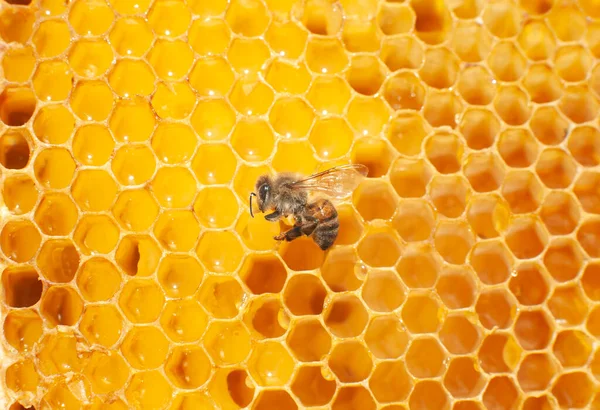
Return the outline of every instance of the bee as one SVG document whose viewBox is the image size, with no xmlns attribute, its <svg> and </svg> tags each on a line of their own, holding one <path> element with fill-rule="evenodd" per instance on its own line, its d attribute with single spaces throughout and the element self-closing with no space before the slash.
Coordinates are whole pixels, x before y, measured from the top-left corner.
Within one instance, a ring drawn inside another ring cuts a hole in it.
<svg viewBox="0 0 600 410">
<path fill-rule="evenodd" d="M 308 198 L 320 193 L 333 198 L 342 198 L 351 193 L 368 173 L 368 167 L 358 164 L 351 164 L 334 167 L 307 177 L 292 173 L 280 173 L 274 176 L 263 175 L 258 178 L 255 187 L 256 192 L 252 192 L 249 197 L 250 213 L 253 218 L 253 197 L 256 197 L 258 207 L 261 213 L 270 212 L 264 218 L 274 223 L 282 218 L 293 217 L 294 223 L 292 228 L 274 237 L 278 241 L 292 241 L 302 236 L 311 236 L 315 243 L 324 251 L 331 247 L 337 237 L 339 229 L 338 211 L 330 200 L 322 197 Z"/>
</svg>

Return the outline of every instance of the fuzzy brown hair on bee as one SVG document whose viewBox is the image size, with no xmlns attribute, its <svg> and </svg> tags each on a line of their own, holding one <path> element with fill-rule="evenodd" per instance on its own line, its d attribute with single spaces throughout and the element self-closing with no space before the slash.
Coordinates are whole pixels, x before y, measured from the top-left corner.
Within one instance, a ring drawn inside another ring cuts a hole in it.
<svg viewBox="0 0 600 410">
<path fill-rule="evenodd" d="M 255 187 L 255 191 L 250 194 L 249 201 L 251 217 L 254 217 L 252 205 L 255 196 L 258 208 L 263 213 L 270 212 L 264 217 L 269 221 L 274 222 L 291 215 L 294 219 L 294 226 L 287 231 L 283 232 L 274 238 L 279 241 L 291 241 L 302 236 L 310 236 L 322 250 L 326 250 L 333 245 L 339 230 L 339 223 L 337 210 L 331 201 L 325 198 L 319 198 L 313 201 L 309 201 L 309 194 L 319 193 L 335 197 L 344 197 L 353 191 L 368 171 L 367 167 L 357 164 L 353 164 L 335 167 L 307 177 L 292 173 L 280 173 L 273 176 L 263 175 L 258 178 Z"/>
</svg>

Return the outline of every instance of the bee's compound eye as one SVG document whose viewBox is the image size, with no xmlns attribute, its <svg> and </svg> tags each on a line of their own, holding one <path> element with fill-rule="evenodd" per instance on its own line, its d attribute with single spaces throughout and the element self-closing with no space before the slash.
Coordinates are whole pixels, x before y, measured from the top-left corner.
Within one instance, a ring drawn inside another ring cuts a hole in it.
<svg viewBox="0 0 600 410">
<path fill-rule="evenodd" d="M 260 198 L 263 200 L 265 199 L 270 189 L 270 187 L 266 184 L 264 184 L 260 186 L 259 191 L 258 193 Z"/>
</svg>

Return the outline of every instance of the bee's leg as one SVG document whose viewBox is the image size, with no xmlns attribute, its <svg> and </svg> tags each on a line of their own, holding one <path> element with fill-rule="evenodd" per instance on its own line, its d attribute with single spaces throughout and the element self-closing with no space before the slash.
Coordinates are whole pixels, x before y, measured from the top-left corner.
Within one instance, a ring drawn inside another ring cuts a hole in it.
<svg viewBox="0 0 600 410">
<path fill-rule="evenodd" d="M 266 214 L 265 218 L 267 221 L 274 222 L 278 220 L 282 217 L 281 213 L 277 210 L 267 215 Z"/>
<path fill-rule="evenodd" d="M 297 225 L 287 231 L 283 232 L 278 235 L 274 237 L 274 239 L 280 241 L 285 240 L 289 242 L 303 235 L 300 225 Z"/>
</svg>

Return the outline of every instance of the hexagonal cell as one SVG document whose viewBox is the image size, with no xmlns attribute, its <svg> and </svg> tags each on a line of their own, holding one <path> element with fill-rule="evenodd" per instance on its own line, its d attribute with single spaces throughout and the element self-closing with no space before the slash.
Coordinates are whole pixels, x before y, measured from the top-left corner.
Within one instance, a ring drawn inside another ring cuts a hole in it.
<svg viewBox="0 0 600 410">
<path fill-rule="evenodd" d="M 230 226 L 235 220 L 239 211 L 238 202 L 233 193 L 229 188 L 221 187 L 206 187 L 200 191 L 194 204 L 194 212 L 202 225 L 211 228 L 222 228 Z"/>
<path fill-rule="evenodd" d="M 69 151 L 63 148 L 48 148 L 41 151 L 37 156 L 33 165 L 35 177 L 41 185 L 47 188 L 58 189 L 66 188 L 70 184 L 75 172 L 76 165 Z M 0 141 L 1 146 L 7 139 L 7 134 L 5 134 Z M 12 155 L 8 152 L 8 147 L 4 148 L 5 155 Z"/>
<path fill-rule="evenodd" d="M 341 338 L 355 337 L 362 333 L 366 326 L 368 319 L 368 314 L 360 299 L 353 295 L 344 295 L 340 296 L 336 295 L 332 299 L 324 314 L 324 322 L 334 336 Z"/>
<path fill-rule="evenodd" d="M 53 327 L 60 325 L 71 326 L 78 322 L 83 310 L 83 302 L 77 292 L 71 286 L 51 286 L 45 293 L 42 299 L 40 307 L 41 314 L 49 323 Z"/>
<path fill-rule="evenodd" d="M 112 155 L 115 143 L 109 131 L 104 125 L 96 124 L 88 124 L 79 127 L 75 133 L 72 145 L 75 159 L 79 162 L 84 165 L 100 166 L 106 163 Z"/>
<path fill-rule="evenodd" d="M 174 83 L 159 83 L 151 101 L 152 106 L 158 116 L 164 119 L 186 119 L 192 113 L 196 100 L 195 94 L 187 83 L 183 82 L 178 82 Z"/>
<path fill-rule="evenodd" d="M 149 103 L 139 98 L 135 98 L 131 100 L 126 100 L 118 102 L 110 117 L 109 126 L 115 138 L 119 142 L 143 142 L 148 140 L 152 134 L 156 124 L 155 116 Z"/>
<path fill-rule="evenodd" d="M 320 74 L 335 74 L 344 70 L 349 63 L 348 58 L 340 41 L 334 38 L 320 37 L 313 37 L 309 39 L 305 53 L 306 61 L 309 69 L 315 73 Z"/>
<path fill-rule="evenodd" d="M 370 355 L 364 345 L 358 341 L 341 342 L 334 347 L 329 357 L 328 362 L 329 367 L 342 383 L 358 382 L 366 379 L 371 374 L 373 365 Z"/>
<path fill-rule="evenodd" d="M 73 111 L 79 118 L 85 121 L 103 121 L 107 119 L 114 105 L 114 99 L 111 87 L 115 89 L 115 85 L 111 83 L 110 88 L 104 81 L 92 81 L 81 81 L 77 83 L 70 96 L 70 104 Z"/>
<path fill-rule="evenodd" d="M 111 262 L 101 257 L 93 257 L 85 262 L 81 267 L 77 275 L 77 285 L 84 299 L 91 302 L 105 301 L 111 298 L 121 288 L 121 274 Z"/>
<path fill-rule="evenodd" d="M 363 238 L 358 247 L 358 253 L 361 259 L 368 265 L 372 267 L 389 267 L 394 266 L 401 254 L 401 243 L 400 239 L 395 231 L 386 227 L 378 226 L 370 229 Z"/>
<path fill-rule="evenodd" d="M 81 407 L 82 405 L 81 401 L 76 398 L 71 391 L 69 386 L 63 381 L 59 381 L 59 382 L 49 389 L 43 397 L 44 403 L 48 403 L 49 406 L 57 407 L 62 406 L 66 408 L 73 409 Z M 79 381 L 81 382 L 81 378 Z"/>
<path fill-rule="evenodd" d="M 151 68 L 144 60 L 123 59 L 119 59 L 109 74 L 108 79 L 110 86 L 119 97 L 127 98 L 135 96 L 149 97 L 154 91 L 156 78 Z"/>
<path fill-rule="evenodd" d="M 404 353 L 407 347 L 410 337 L 396 316 L 385 315 L 373 318 L 367 329 L 364 338 L 370 352 L 376 357 L 380 359 L 392 359 L 397 358 Z"/>
<path fill-rule="evenodd" d="M 148 15 L 148 21 L 154 32 L 158 35 L 170 37 L 178 37 L 185 33 L 190 24 L 191 18 L 191 14 L 185 3 L 181 1 L 160 0 L 153 3 Z"/>
<path fill-rule="evenodd" d="M 432 380 L 427 381 L 419 381 L 414 387 L 409 399 L 409 405 L 411 409 L 427 409 L 431 408 L 440 409 L 449 409 L 449 399 L 440 382 Z"/>
<path fill-rule="evenodd" d="M 389 37 L 385 36 L 381 45 L 380 56 L 381 59 L 391 71 L 396 71 L 404 68 L 409 69 L 418 69 L 423 63 L 423 47 L 419 41 L 411 36 L 395 36 Z"/>
<path fill-rule="evenodd" d="M 352 58 L 349 69 L 346 75 L 349 84 L 357 93 L 365 95 L 372 95 L 377 93 L 385 79 L 386 71 L 377 58 L 369 56 L 357 56 Z"/>
<path fill-rule="evenodd" d="M 274 296 L 268 295 L 264 295 L 251 301 L 244 313 L 244 320 L 246 324 L 253 331 L 253 337 L 258 339 L 271 338 L 278 338 L 285 334 L 286 330 L 289 326 L 290 319 L 284 309 L 280 300 Z"/>
<path fill-rule="evenodd" d="M 383 96 L 393 110 L 420 110 L 423 106 L 425 98 L 425 88 L 420 79 L 414 74 L 410 72 L 400 72 L 388 77 L 383 86 Z"/>
<path fill-rule="evenodd" d="M 501 185 L 505 175 L 504 166 L 498 157 L 492 152 L 483 152 L 470 154 L 464 165 L 464 174 L 467 178 L 473 190 L 480 193 L 493 191 L 498 189 Z"/>
<path fill-rule="evenodd" d="M 38 367 L 41 372 L 47 376 L 58 375 L 73 372 L 80 372 L 82 368 L 81 351 L 78 345 L 78 341 L 73 331 L 59 332 L 46 335 L 40 344 Z"/>
<path fill-rule="evenodd" d="M 150 323 L 158 319 L 159 315 L 162 310 L 165 301 L 163 293 L 159 286 L 153 280 L 143 279 L 133 279 L 125 283 L 119 298 L 119 304 L 122 310 L 129 320 L 134 323 Z"/>
<path fill-rule="evenodd" d="M 519 392 L 512 379 L 508 376 L 498 376 L 490 379 L 482 397 L 482 401 L 485 407 L 488 408 L 510 409 L 515 407 L 519 399 Z"/>
<path fill-rule="evenodd" d="M 129 331 L 121 343 L 120 350 L 128 362 L 133 368 L 143 370 L 155 368 L 163 364 L 167 356 L 169 348 L 169 343 L 163 334 L 157 327 L 151 326 L 133 326 Z"/>
<path fill-rule="evenodd" d="M 454 134 L 442 131 L 435 133 L 428 138 L 425 144 L 425 152 L 428 160 L 441 174 L 449 174 L 454 173 L 460 170 L 464 151 L 464 147 L 460 137 Z M 464 132 L 464 137 L 467 137 L 468 132 Z"/>
<path fill-rule="evenodd" d="M 378 402 L 383 403 L 396 402 L 405 400 L 414 385 L 404 365 L 401 361 L 386 361 L 378 364 L 371 376 L 369 380 L 369 386 L 373 394 Z"/>
<path fill-rule="evenodd" d="M 227 59 L 235 70 L 239 73 L 245 74 L 252 73 L 257 73 L 266 67 L 267 62 L 270 58 L 270 51 L 262 38 L 255 39 L 245 38 L 234 38 L 229 47 L 227 53 Z"/>
<path fill-rule="evenodd" d="M 492 111 L 486 109 L 474 108 L 466 111 L 460 124 L 459 128 L 469 147 L 476 150 L 486 149 L 492 146 L 500 129 L 500 123 Z"/>
<path fill-rule="evenodd" d="M 291 389 L 295 396 L 306 406 L 323 406 L 328 404 L 331 400 L 336 390 L 336 384 L 334 380 L 328 379 L 323 376 L 325 369 L 319 366 L 302 366 L 298 371 L 291 386 Z"/>
<path fill-rule="evenodd" d="M 547 59 L 553 56 L 556 48 L 555 39 L 551 31 L 546 25 L 544 20 L 536 20 L 534 21 L 530 21 L 524 24 L 518 37 L 518 41 L 522 49 L 530 60 L 538 61 Z"/>
<path fill-rule="evenodd" d="M 33 34 L 32 41 L 35 48 L 39 56 L 43 58 L 49 58 L 61 55 L 68 48 L 70 41 L 70 37 L 69 26 L 65 21 L 53 19 L 41 22 Z M 23 31 L 25 31 L 27 26 L 27 21 L 25 18 L 21 23 L 23 26 Z M 11 30 L 15 35 L 19 32 Z"/>
<path fill-rule="evenodd" d="M 588 298 L 595 302 L 600 300 L 600 264 L 593 262 L 588 263 L 583 272 L 581 279 L 581 283 L 582 287 Z"/>
<path fill-rule="evenodd" d="M 296 271 L 303 271 L 316 269 L 322 265 L 324 259 L 324 255 L 322 251 L 312 238 L 306 237 L 302 237 L 290 242 L 285 242 L 280 245 L 279 252 L 282 259 L 289 269 Z"/>
<path fill-rule="evenodd" d="M 546 197 L 539 212 L 546 227 L 551 234 L 558 235 L 568 234 L 574 231 L 578 224 L 580 216 L 580 211 L 576 201 L 568 192 L 550 192 Z"/>
<path fill-rule="evenodd" d="M 160 244 L 167 250 L 177 252 L 186 252 L 192 249 L 196 243 L 200 234 L 200 227 L 192 211 L 176 210 L 163 212 L 155 223 L 154 233 Z"/>
<path fill-rule="evenodd" d="M 37 257 L 37 265 L 44 277 L 52 282 L 59 283 L 68 283 L 74 278 L 80 263 L 80 257 L 78 251 L 70 239 L 50 239 L 45 242 L 41 248 Z"/>
<path fill-rule="evenodd" d="M 69 234 L 73 229 L 78 218 L 78 214 L 76 206 L 66 194 L 60 193 L 48 193 L 43 196 L 35 212 L 34 218 L 37 225 L 44 234 L 52 236 L 64 236 Z"/>
<path fill-rule="evenodd" d="M 331 117 L 332 118 L 321 119 L 316 121 L 309 136 L 309 141 L 314 148 L 318 157 L 327 160 L 340 158 L 347 154 L 352 144 L 353 134 L 347 123 L 343 118 Z"/>
<path fill-rule="evenodd" d="M 459 77 L 457 86 L 459 92 L 465 101 L 472 105 L 487 105 L 491 103 L 496 93 L 496 86 L 493 75 L 483 67 L 479 66 L 475 66 L 465 68 L 458 73 Z"/>
<path fill-rule="evenodd" d="M 5 317 L 3 325 L 3 331 L 4 337 L 9 344 L 18 351 L 23 353 L 31 351 L 43 335 L 42 320 L 38 313 L 34 310 L 28 309 L 20 309 L 8 312 Z"/>
<path fill-rule="evenodd" d="M 116 202 L 112 208 L 112 211 L 115 218 L 124 229 L 138 232 L 145 231 L 154 223 L 158 215 L 159 209 L 157 203 L 147 189 L 143 188 L 141 189 L 127 190 L 120 193 Z"/>
<path fill-rule="evenodd" d="M 503 243 L 497 240 L 477 243 L 473 248 L 470 257 L 470 263 L 483 283 L 489 285 L 499 284 L 507 280 L 512 271 L 513 258 Z"/>
<path fill-rule="evenodd" d="M 587 332 L 596 337 L 600 334 L 600 309 L 594 307 L 587 318 L 586 325 Z"/>
<path fill-rule="evenodd" d="M 302 138 L 308 133 L 313 121 L 314 115 L 310 107 L 302 99 L 295 97 L 284 97 L 275 101 L 270 110 L 269 117 L 269 122 L 278 134 L 287 138 Z"/>
<path fill-rule="evenodd" d="M 288 347 L 298 360 L 305 362 L 309 362 L 322 360 L 331 350 L 331 337 L 317 318 L 303 318 L 295 322 L 295 325 L 291 327 L 286 340 Z"/>
<path fill-rule="evenodd" d="M 547 282 L 545 270 L 536 262 L 526 262 L 521 264 L 517 267 L 512 275 L 508 285 L 510 290 L 517 299 L 520 304 L 527 306 L 539 305 L 545 301 L 549 292 L 549 286 Z"/>
<path fill-rule="evenodd" d="M 6 384 L 9 389 L 15 392 L 34 392 L 38 383 L 39 383 L 40 379 L 39 375 L 35 368 L 33 361 L 29 359 L 19 361 L 15 362 L 6 368 Z"/>
<path fill-rule="evenodd" d="M 446 318 L 439 334 L 440 340 L 449 352 L 453 354 L 468 354 L 474 351 L 478 346 L 480 342 L 480 331 L 476 324 L 467 318 L 460 315 L 453 315 Z"/>
<path fill-rule="evenodd" d="M 236 169 L 237 161 L 231 149 L 227 145 L 221 144 L 200 145 L 192 163 L 192 168 L 200 182 L 204 184 L 218 184 L 229 183 L 233 179 L 233 175 Z"/>
<path fill-rule="evenodd" d="M 536 103 L 545 103 L 554 101 L 560 98 L 563 92 L 561 83 L 555 71 L 546 64 L 542 63 L 532 65 L 529 69 L 523 80 L 523 85 L 527 90 L 532 101 Z M 540 108 L 540 110 L 545 110 L 548 108 Z"/>
<path fill-rule="evenodd" d="M 231 144 L 234 149 L 242 159 L 252 162 L 259 162 L 268 158 L 273 150 L 274 146 L 274 136 L 266 121 L 262 120 L 249 119 L 239 121 L 236 125 L 231 136 Z"/>
<path fill-rule="evenodd" d="M 287 273 L 280 259 L 273 255 L 266 254 L 264 255 L 252 255 L 247 258 L 241 269 L 240 277 L 246 284 L 253 294 L 274 293 L 278 293 L 282 290 L 287 277 Z"/>
<path fill-rule="evenodd" d="M 557 287 L 547 302 L 547 305 L 551 313 L 558 323 L 563 323 L 567 325 L 578 325 L 584 321 L 588 314 L 588 305 L 583 293 L 579 285 L 570 285 L 562 287 Z"/>
<path fill-rule="evenodd" d="M 444 370 L 444 362 L 446 359 L 446 355 L 443 349 L 435 339 L 431 338 L 420 338 L 412 341 L 412 342 L 406 353 L 406 365 L 410 373 L 417 378 L 426 378 L 439 376 Z"/>
<path fill-rule="evenodd" d="M 449 218 L 456 218 L 463 214 L 471 194 L 467 180 L 461 176 L 454 176 L 444 175 L 442 176 L 435 176 L 430 182 L 428 192 L 434 206 L 439 213 Z"/>
<path fill-rule="evenodd" d="M 13 82 L 26 82 L 30 77 L 35 67 L 35 57 L 33 52 L 33 48 L 29 46 L 7 50 L 6 51 L 2 59 L 2 66 L 6 80 Z"/>
<path fill-rule="evenodd" d="M 377 23 L 374 18 L 369 19 L 351 18 L 346 18 L 342 27 L 342 38 L 346 49 L 351 52 L 374 52 L 379 50 L 382 36 L 380 32 L 377 28 Z"/>
<path fill-rule="evenodd" d="M 600 104 L 587 86 L 572 86 L 567 88 L 559 103 L 559 108 L 564 115 L 572 121 L 579 124 L 590 121 L 597 117 Z"/>
<path fill-rule="evenodd" d="M 471 63 L 475 63 L 483 61 L 489 55 L 491 47 L 494 42 L 490 34 L 480 23 L 472 21 L 459 21 L 454 30 L 454 35 L 452 41 L 452 46 L 455 52 L 463 62 Z"/>
<path fill-rule="evenodd" d="M 598 246 L 600 246 L 600 220 L 595 219 L 591 219 L 582 223 L 577 233 L 577 239 L 580 245 L 583 247 L 587 254 L 593 257 L 600 257 L 600 252 Z"/>
<path fill-rule="evenodd" d="M 292 141 L 280 140 L 277 144 L 274 155 L 271 162 L 273 169 L 277 172 L 290 172 L 308 175 L 313 173 L 315 169 L 318 169 L 318 163 L 314 155 L 312 147 L 309 142 L 305 140 L 301 141 Z"/>
<path fill-rule="evenodd" d="M 189 36 L 188 40 L 190 45 L 195 52 L 202 56 L 208 56 L 221 54 L 225 52 L 230 42 L 231 35 L 226 22 L 219 19 L 199 19 L 193 21 L 189 31 Z"/>
<path fill-rule="evenodd" d="M 563 46 L 558 49 L 554 59 L 554 65 L 559 76 L 564 80 L 570 82 L 576 82 L 585 80 L 592 64 L 592 58 L 582 46 L 574 45 L 576 46 Z"/>
<path fill-rule="evenodd" d="M 523 401 L 522 408 L 524 410 L 532 410 L 550 408 L 557 405 L 556 400 L 551 397 L 553 396 L 545 395 L 539 396 L 532 396 L 528 397 Z"/>
<path fill-rule="evenodd" d="M 488 373 L 501 373 L 513 371 L 516 368 L 520 361 L 522 350 L 510 333 L 495 332 L 485 337 L 479 349 L 478 356 L 482 369 Z"/>
<path fill-rule="evenodd" d="M 93 2 L 89 0 L 77 0 L 70 9 L 69 16 L 69 22 L 76 33 L 82 36 L 89 35 L 99 36 L 105 33 L 112 25 L 114 19 L 114 15 L 109 5 L 105 2 Z"/>
<path fill-rule="evenodd" d="M 283 410 L 297 410 L 298 406 L 287 391 L 281 390 L 263 390 L 258 395 L 252 408 L 255 410 L 267 410 L 275 408 Z"/>
<path fill-rule="evenodd" d="M 573 192 L 577 197 L 584 211 L 595 214 L 600 214 L 600 197 L 597 192 L 600 188 L 600 174 L 595 172 L 585 171 L 579 175 L 573 187 Z M 573 174 L 570 176 L 574 176 L 575 168 L 575 164 L 573 164 Z"/>
<path fill-rule="evenodd" d="M 202 336 L 206 329 L 208 321 L 208 318 L 197 301 L 188 299 L 181 300 L 171 300 L 167 302 L 160 318 L 160 323 L 163 330 L 172 341 L 181 343 L 198 341 Z"/>
<path fill-rule="evenodd" d="M 403 201 L 398 204 L 396 216 L 393 220 L 393 225 L 400 235 L 403 240 L 409 242 L 417 242 L 429 239 L 434 229 L 436 221 L 436 215 L 431 205 L 426 201 L 418 199 L 408 199 Z"/>
<path fill-rule="evenodd" d="M 158 268 L 157 277 L 160 284 L 168 296 L 176 298 L 180 298 L 193 295 L 199 287 L 203 277 L 204 272 L 198 261 L 189 255 L 168 254 L 162 259 Z"/>
<path fill-rule="evenodd" d="M 564 282 L 575 278 L 580 271 L 583 261 L 583 255 L 579 246 L 572 238 L 557 238 L 551 242 L 544 256 L 544 264 L 548 271 L 557 281 Z"/>
<path fill-rule="evenodd" d="M 426 188 L 432 176 L 432 171 L 429 165 L 423 159 L 410 159 L 400 158 L 392 164 L 390 175 L 390 182 L 400 197 L 409 198 L 422 197 L 426 192 Z"/>
<path fill-rule="evenodd" d="M 581 367 L 586 365 L 592 353 L 592 339 L 584 332 L 577 330 L 565 330 L 557 333 L 553 346 L 553 353 L 563 367 Z"/>
<path fill-rule="evenodd" d="M 516 126 L 524 124 L 531 117 L 531 108 L 528 94 L 520 88 L 516 86 L 505 86 L 499 88 L 497 95 L 494 101 L 494 107 L 496 112 L 503 121 L 508 125 Z"/>
<path fill-rule="evenodd" d="M 553 396 L 557 399 L 558 403 L 561 407 L 584 408 L 588 405 L 592 398 L 595 388 L 587 373 L 581 372 L 575 372 L 563 374 L 556 380 L 552 389 Z"/>
<path fill-rule="evenodd" d="M 229 368 L 227 369 L 218 369 L 212 377 L 208 387 L 210 395 L 203 393 L 185 396 L 182 403 L 179 408 L 187 408 L 186 406 L 204 406 L 199 408 L 214 406 L 214 404 L 224 407 L 233 406 L 248 407 L 254 398 L 255 390 L 254 384 L 248 376 L 247 371 L 243 369 Z M 191 403 L 192 398 L 198 403 Z"/>
<path fill-rule="evenodd" d="M 111 348 L 119 339 L 121 335 L 123 324 L 123 318 L 115 306 L 109 305 L 87 305 L 84 312 L 81 320 L 79 326 L 80 331 L 90 344 L 98 344 L 107 348 Z"/>
<path fill-rule="evenodd" d="M 196 249 L 196 251 L 201 261 L 208 270 L 219 273 L 232 272 L 238 267 L 243 255 L 243 249 L 236 235 L 230 232 L 205 232 L 202 236 Z"/>
<path fill-rule="evenodd" d="M 14 220 L 7 223 L 2 229 L 0 236 L 0 246 L 4 255 L 13 261 L 19 263 L 26 262 L 32 259 L 36 254 L 41 242 L 41 236 L 34 224 L 26 220 Z"/>
<path fill-rule="evenodd" d="M 259 386 L 284 386 L 290 379 L 294 369 L 294 361 L 285 347 L 278 342 L 263 342 L 255 345 L 248 360 L 250 374 Z"/>
<path fill-rule="evenodd" d="M 241 321 L 213 321 L 209 326 L 202 340 L 205 348 L 215 363 L 223 365 L 240 363 L 245 360 L 251 350 L 251 342 L 250 335 Z M 265 359 L 269 361 L 269 355 Z"/>
<path fill-rule="evenodd" d="M 170 208 L 184 208 L 190 205 L 196 193 L 196 182 L 191 173 L 185 167 L 171 167 L 169 168 L 160 168 L 157 172 L 151 184 L 151 189 L 161 205 Z"/>
<path fill-rule="evenodd" d="M 485 385 L 485 380 L 479 371 L 477 365 L 471 357 L 458 357 L 451 360 L 444 378 L 444 386 L 454 398 L 465 398 L 477 396 L 481 391 Z"/>
<path fill-rule="evenodd" d="M 126 274 L 132 276 L 148 276 L 154 273 L 161 255 L 160 247 L 148 236 L 142 235 L 127 235 L 122 238 L 120 242 L 115 255 L 115 259 L 117 263 Z"/>
<path fill-rule="evenodd" d="M 531 311 L 524 311 L 519 314 L 516 320 L 514 327 L 515 336 L 524 350 L 537 350 L 545 348 L 549 343 L 553 333 L 553 325 L 545 313 L 540 310 L 533 310 Z"/>
<path fill-rule="evenodd" d="M 521 216 L 513 219 L 507 229 L 505 236 L 507 245 L 517 259 L 531 259 L 542 253 L 548 242 L 548 234 L 538 219 L 532 216 Z"/>
<path fill-rule="evenodd" d="M 4 181 L 2 193 L 5 205 L 13 214 L 18 215 L 24 214 L 30 212 L 37 202 L 39 192 L 34 181 L 26 175 L 15 175 L 6 177 Z"/>
<path fill-rule="evenodd" d="M 97 394 L 108 394 L 113 393 L 121 389 L 125 384 L 129 377 L 129 368 L 124 359 L 119 354 L 112 352 L 106 352 L 94 351 L 90 356 L 90 358 L 83 370 L 83 374 L 87 377 L 91 385 L 91 390 Z"/>
<path fill-rule="evenodd" d="M 414 292 L 409 295 L 402 308 L 401 316 L 405 325 L 411 333 L 429 333 L 436 332 L 440 325 L 442 311 L 437 300 L 429 293 L 420 293 Z"/>
<path fill-rule="evenodd" d="M 537 139 L 541 142 L 547 145 L 556 145 L 561 143 L 566 137 L 569 124 L 554 107 L 539 107 L 534 113 L 530 122 L 530 128 Z M 549 152 L 556 152 L 555 149 Z"/>
<path fill-rule="evenodd" d="M 62 61 L 44 61 L 38 65 L 32 79 L 32 84 L 35 92 L 38 98 L 43 101 L 62 101 L 67 99 L 71 91 L 73 83 L 73 73 L 67 63 Z"/>
<path fill-rule="evenodd" d="M 189 71 L 194 60 L 193 52 L 187 42 L 178 40 L 172 41 L 159 39 L 153 45 L 147 57 L 147 61 L 153 66 L 155 72 L 159 78 L 166 81 L 181 80 Z M 151 18 L 149 16 L 150 24 L 152 24 Z"/>
<path fill-rule="evenodd" d="M 202 96 L 219 97 L 226 95 L 232 87 L 234 80 L 234 75 L 230 66 L 222 57 L 211 56 L 211 57 L 202 58 L 197 60 L 189 76 L 189 85 L 193 88 Z"/>
<path fill-rule="evenodd" d="M 568 149 L 575 160 L 584 166 L 594 166 L 599 164 L 600 162 L 598 155 L 600 155 L 600 133 L 597 129 L 590 126 L 580 126 L 582 127 L 577 127 L 570 131 L 568 138 Z"/>
<path fill-rule="evenodd" d="M 289 63 L 276 59 L 271 64 L 267 70 L 266 76 L 266 80 L 275 91 L 281 93 L 285 93 L 302 94 L 307 91 L 311 81 L 311 75 L 307 67 L 304 63 L 297 64 L 293 63 Z M 265 113 L 269 107 L 265 107 Z M 265 101 L 270 105 L 271 105 L 269 101 Z"/>
<path fill-rule="evenodd" d="M 116 22 L 109 35 L 110 42 L 115 51 L 122 56 L 141 57 L 148 51 L 153 39 L 153 34 L 148 24 L 144 19 L 137 17 L 120 17 Z M 140 1 L 137 1 L 135 7 L 139 10 Z M 118 1 L 112 4 L 116 10 Z"/>
<path fill-rule="evenodd" d="M 356 209 L 361 215 L 365 221 L 370 221 L 376 219 L 390 219 L 396 211 L 396 197 L 389 184 L 383 181 L 364 181 L 354 192 L 353 197 L 353 201 Z"/>
<path fill-rule="evenodd" d="M 451 128 L 455 128 L 457 124 L 457 120 L 464 109 L 463 104 L 457 94 L 452 91 L 433 91 L 428 96 L 423 113 L 424 117 L 432 127 L 438 127 L 447 126 Z"/>
<path fill-rule="evenodd" d="M 547 149 L 541 153 L 536 166 L 536 172 L 544 184 L 549 188 L 566 188 L 571 184 L 576 172 L 576 165 L 572 158 L 564 151 L 559 149 Z M 577 190 L 577 183 L 574 189 Z"/>
<path fill-rule="evenodd" d="M 377 178 L 387 174 L 392 160 L 395 155 L 391 150 L 386 142 L 380 139 L 372 138 L 362 138 L 355 142 L 351 153 L 352 163 L 363 164 L 369 169 L 368 177 L 372 178 Z M 353 117 L 349 117 L 352 126 L 356 127 L 356 123 L 352 124 Z M 361 118 L 365 114 L 361 107 Z M 363 129 L 363 133 L 369 133 Z M 386 122 L 388 117 L 386 114 Z M 374 134 L 379 134 L 379 132 Z"/>
<path fill-rule="evenodd" d="M 404 251 L 399 263 L 396 268 L 399 275 L 405 285 L 411 289 L 418 288 L 431 288 L 437 280 L 441 267 L 441 260 L 438 255 L 429 244 L 410 244 Z"/>
<path fill-rule="evenodd" d="M 211 364 L 208 357 L 202 348 L 197 346 L 177 346 L 172 351 L 164 366 L 166 374 L 169 378 L 177 387 L 185 389 L 194 389 L 200 387 L 208 380 L 211 373 Z"/>
<path fill-rule="evenodd" d="M 342 114 L 351 96 L 349 85 L 342 78 L 333 76 L 317 76 L 314 80 L 307 94 L 308 101 L 315 110 L 323 115 L 332 114 Z"/>
<path fill-rule="evenodd" d="M 29 88 L 21 87 L 6 87 L 0 95 L 0 119 L 6 126 L 21 126 L 28 122 L 34 113 L 36 106 L 36 100 L 34 94 Z M 15 136 L 20 135 L 17 131 L 8 131 L 7 134 L 13 138 L 2 137 L 7 140 L 2 143 L 4 153 L 8 150 L 14 150 L 15 159 L 17 165 L 9 166 L 3 165 L 8 168 L 21 168 L 25 165 L 18 166 L 23 163 L 22 155 L 25 149 L 24 141 L 20 138 Z M 15 156 L 19 152 L 20 154 Z"/>
<path fill-rule="evenodd" d="M 82 210 L 95 212 L 109 209 L 114 201 L 118 188 L 113 178 L 105 170 L 93 170 L 83 170 L 79 171 L 75 180 L 71 188 L 73 198 Z"/>
<path fill-rule="evenodd" d="M 63 144 L 70 138 L 75 128 L 75 119 L 71 111 L 61 104 L 53 104 L 42 107 L 37 113 L 33 122 L 33 129 L 36 136 L 40 141 L 51 144 Z"/>
<path fill-rule="evenodd" d="M 558 371 L 557 365 L 556 364 L 552 357 L 545 353 L 534 353 L 525 357 L 521 363 L 517 375 L 517 379 L 522 390 L 526 392 L 535 391 L 541 391 L 546 389 L 554 376 Z"/>
<path fill-rule="evenodd" d="M 476 292 L 476 285 L 474 281 L 474 272 L 465 267 L 460 267 L 449 267 L 445 268 L 438 280 L 436 287 L 436 291 L 445 305 L 450 309 L 460 309 L 469 307 L 475 302 Z"/>
<path fill-rule="evenodd" d="M 197 297 L 204 307 L 213 317 L 222 319 L 236 317 L 241 306 L 246 295 L 240 285 L 235 279 L 225 276 L 221 276 L 211 275 L 203 282 Z"/>
<path fill-rule="evenodd" d="M 162 408 L 166 407 L 169 402 L 172 398 L 173 390 L 169 383 L 159 371 L 155 370 L 135 373 L 129 381 L 124 393 L 126 398 L 129 403 L 135 403 L 141 407 L 153 407 Z"/>
<path fill-rule="evenodd" d="M 357 289 L 362 285 L 362 280 L 360 270 L 361 266 L 355 250 L 346 248 L 336 248 L 329 253 L 321 269 L 321 274 L 323 279 L 332 291 L 337 292 L 352 291 Z"/>
<path fill-rule="evenodd" d="M 516 168 L 524 168 L 534 163 L 538 156 L 538 145 L 531 132 L 526 129 L 508 129 L 499 134 L 497 145 L 498 151 L 507 165 Z"/>
<path fill-rule="evenodd" d="M 482 291 L 480 294 L 475 309 L 481 324 L 488 329 L 500 328 L 501 329 L 508 328 L 511 324 L 515 314 L 516 309 L 514 300 L 511 297 L 504 289 L 494 289 L 496 290 Z"/>
<path fill-rule="evenodd" d="M 460 222 L 444 221 L 439 224 L 434 235 L 434 239 L 435 247 L 442 258 L 447 262 L 453 264 L 463 264 L 474 243 L 474 238 L 472 233 L 467 224 Z"/>
</svg>

